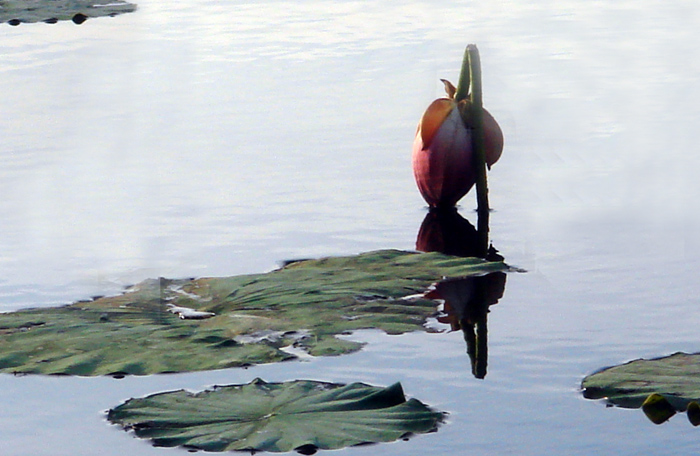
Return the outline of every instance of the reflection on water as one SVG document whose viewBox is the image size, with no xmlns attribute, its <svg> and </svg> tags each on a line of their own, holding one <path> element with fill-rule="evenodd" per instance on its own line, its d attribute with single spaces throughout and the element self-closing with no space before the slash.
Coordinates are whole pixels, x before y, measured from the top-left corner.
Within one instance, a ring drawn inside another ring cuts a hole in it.
<svg viewBox="0 0 700 456">
<path fill-rule="evenodd" d="M 424 252 L 438 252 L 450 255 L 465 257 L 477 257 L 484 258 L 490 261 L 502 261 L 503 257 L 488 243 L 488 213 L 480 219 L 478 231 L 471 223 L 460 215 L 456 208 L 430 210 L 422 222 L 416 241 L 416 250 Z"/>
<path fill-rule="evenodd" d="M 431 299 L 439 299 L 444 301 L 443 316 L 437 318 L 439 322 L 450 324 L 452 331 L 462 329 L 467 346 L 467 352 L 470 358 L 473 376 L 482 380 L 486 376 L 488 360 L 488 341 L 487 316 L 490 306 L 496 304 L 503 297 L 506 281 L 506 274 L 502 272 L 496 272 L 479 277 L 449 278 L 435 284 L 425 297 Z"/>
<path fill-rule="evenodd" d="M 486 376 L 488 360 L 488 341 L 487 316 L 490 306 L 498 303 L 505 293 L 506 274 L 501 271 L 477 277 L 447 278 L 437 283 L 425 294 L 426 298 L 444 301 L 443 315 L 438 318 L 439 322 L 449 324 L 452 331 L 462 330 L 467 344 L 467 352 L 470 358 L 473 376 L 482 380 Z M 451 255 L 466 257 L 480 257 L 490 261 L 500 261 L 504 259 L 488 241 L 488 212 L 479 218 L 479 231 L 454 208 L 447 210 L 431 210 L 426 216 L 420 228 L 415 249 L 425 252 L 439 252 Z"/>
</svg>

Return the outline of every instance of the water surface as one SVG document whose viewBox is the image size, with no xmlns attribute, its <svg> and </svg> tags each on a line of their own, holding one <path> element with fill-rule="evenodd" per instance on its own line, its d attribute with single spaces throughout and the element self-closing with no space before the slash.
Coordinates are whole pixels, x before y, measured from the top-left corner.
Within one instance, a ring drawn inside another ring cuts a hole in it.
<svg viewBox="0 0 700 456">
<path fill-rule="evenodd" d="M 234 370 L 118 380 L 0 376 L 0 449 L 8 455 L 154 454 L 172 450 L 157 450 L 105 423 L 103 412 L 127 398 L 175 388 L 201 389 L 213 384 L 297 379 L 388 384 L 401 380 L 407 393 L 450 413 L 449 423 L 437 433 L 393 444 L 339 451 L 344 454 L 630 454 L 676 454 L 696 448 L 697 432 L 680 416 L 657 428 L 638 411 L 611 410 L 579 396 L 581 377 L 600 367 L 643 356 L 659 356 L 679 350 L 698 351 L 698 202 L 697 126 L 700 116 L 698 31 L 700 9 L 685 1 L 589 2 L 448 2 L 340 1 L 225 3 L 196 0 L 182 4 L 145 0 L 134 13 L 73 23 L 0 26 L 0 195 L 0 310 L 61 304 L 91 296 L 118 293 L 123 287 L 149 277 L 215 276 L 267 271 L 284 259 L 354 253 L 381 248 L 411 249 L 426 211 L 413 182 L 409 155 L 417 121 L 430 100 L 443 94 L 439 78 L 456 80 L 464 46 L 475 41 L 481 50 L 486 106 L 500 122 L 507 139 L 503 157 L 490 174 L 492 241 L 508 261 L 530 272 L 509 276 L 505 295 L 489 316 L 489 371 L 485 380 L 472 378 L 461 333 L 388 336 L 369 331 L 353 336 L 371 342 L 363 352 L 343 357 Z M 474 221 L 472 194 L 463 200 L 460 213 Z"/>
</svg>

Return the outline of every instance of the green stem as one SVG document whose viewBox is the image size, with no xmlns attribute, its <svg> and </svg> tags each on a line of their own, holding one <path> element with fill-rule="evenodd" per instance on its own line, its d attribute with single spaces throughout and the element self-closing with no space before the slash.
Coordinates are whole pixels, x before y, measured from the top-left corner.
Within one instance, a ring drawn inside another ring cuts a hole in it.
<svg viewBox="0 0 700 456">
<path fill-rule="evenodd" d="M 479 53 L 476 45 L 471 44 L 467 46 L 466 55 L 467 53 L 469 61 L 469 71 L 471 83 L 470 98 L 470 109 L 471 125 L 473 129 L 473 139 L 474 161 L 476 173 L 477 205 L 477 211 L 481 214 L 489 212 L 488 191 L 486 171 L 485 146 L 483 119 L 483 104 L 481 78 L 481 69 Z"/>
<path fill-rule="evenodd" d="M 489 223 L 490 213 L 488 210 L 484 211 L 477 211 L 477 224 L 478 246 L 479 248 L 478 253 L 481 258 L 487 259 L 489 251 Z"/>
<path fill-rule="evenodd" d="M 470 84 L 470 61 L 469 48 L 467 48 L 464 54 L 460 76 L 454 98 L 458 102 L 468 98 L 469 94 Z"/>
</svg>

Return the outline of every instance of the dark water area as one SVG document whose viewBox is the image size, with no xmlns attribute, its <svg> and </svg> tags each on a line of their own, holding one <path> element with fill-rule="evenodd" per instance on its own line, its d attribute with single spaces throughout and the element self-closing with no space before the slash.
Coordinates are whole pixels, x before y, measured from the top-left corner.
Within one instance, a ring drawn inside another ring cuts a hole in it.
<svg viewBox="0 0 700 456">
<path fill-rule="evenodd" d="M 439 78 L 456 80 L 465 44 L 478 43 L 482 58 L 485 105 L 501 125 L 507 140 L 503 156 L 489 174 L 491 242 L 508 263 L 528 272 L 508 274 L 503 295 L 488 313 L 488 369 L 484 379 L 475 378 L 462 331 L 391 336 L 364 330 L 349 337 L 369 343 L 359 354 L 239 369 L 121 379 L 0 376 L 0 453 L 4 455 L 149 455 L 183 451 L 156 449 L 106 423 L 104 412 L 128 398 L 178 388 L 200 390 L 214 384 L 303 379 L 388 385 L 401 380 L 406 393 L 450 414 L 440 431 L 402 442 L 336 451 L 347 455 L 500 454 L 678 454 L 696 449 L 699 432 L 679 417 L 656 427 L 638 411 L 615 409 L 582 398 L 578 387 L 585 374 L 635 358 L 700 351 L 698 207 L 700 63 L 697 46 L 700 9 L 686 2 L 562 2 L 552 5 L 505 1 L 479 5 L 468 2 L 267 2 L 252 4 L 199 1 L 176 5 L 155 0 L 139 3 L 136 12 L 88 20 L 79 26 L 69 21 L 0 26 L 0 280 L 0 311 L 63 304 L 97 295 L 109 295 L 146 278 L 220 276 L 268 271 L 287 259 L 349 254 L 384 248 L 414 249 L 427 212 L 413 181 L 409 156 L 416 124 L 427 104 L 444 93 Z M 460 202 L 459 214 L 476 225 L 473 192 Z"/>
</svg>

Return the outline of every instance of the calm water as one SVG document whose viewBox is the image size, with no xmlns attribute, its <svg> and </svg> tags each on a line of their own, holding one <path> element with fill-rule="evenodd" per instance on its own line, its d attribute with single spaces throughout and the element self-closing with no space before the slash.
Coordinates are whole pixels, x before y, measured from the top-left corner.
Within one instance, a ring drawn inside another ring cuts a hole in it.
<svg viewBox="0 0 700 456">
<path fill-rule="evenodd" d="M 401 380 L 407 393 L 450 413 L 449 423 L 435 433 L 405 442 L 337 451 L 347 455 L 500 454 L 678 454 L 696 449 L 699 433 L 681 416 L 657 428 L 638 411 L 613 410 L 579 396 L 581 377 L 601 367 L 632 359 L 700 349 L 698 206 L 700 76 L 700 8 L 688 1 L 544 2 L 451 2 L 337 1 L 225 3 L 197 0 L 183 3 L 143 0 L 135 13 L 83 23 L 1 25 L 0 31 L 0 311 L 61 303 L 120 291 L 123 286 L 150 277 L 212 276 L 267 271 L 284 259 L 360 252 L 380 248 L 412 249 L 426 209 L 413 183 L 409 155 L 416 123 L 429 101 L 443 94 L 438 78 L 456 79 L 465 44 L 478 43 L 483 61 L 485 104 L 501 124 L 507 139 L 503 157 L 490 173 L 492 241 L 508 261 L 530 272 L 509 276 L 505 296 L 489 315 L 489 373 L 484 381 L 472 377 L 461 333 L 390 336 L 366 330 L 352 337 L 371 342 L 363 352 L 343 357 L 234 370 L 118 380 L 0 376 L 0 452 L 4 455 L 157 455 L 182 451 L 155 449 L 105 423 L 103 412 L 127 398 L 175 388 L 201 389 L 213 384 L 304 378 L 341 382 L 360 381 L 385 385 Z M 462 201 L 461 213 L 473 221 L 473 194 Z"/>
</svg>

